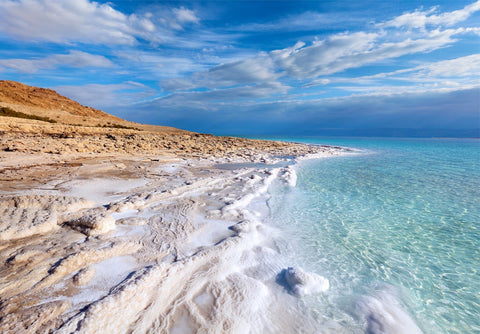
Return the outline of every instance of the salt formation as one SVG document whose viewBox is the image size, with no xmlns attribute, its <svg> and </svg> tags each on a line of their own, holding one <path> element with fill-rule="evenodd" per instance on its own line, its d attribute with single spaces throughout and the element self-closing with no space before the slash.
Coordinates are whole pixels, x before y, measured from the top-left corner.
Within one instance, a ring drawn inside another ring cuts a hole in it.
<svg viewBox="0 0 480 334">
<path fill-rule="evenodd" d="M 1 213 L 3 218 L 0 221 L 0 240 L 12 240 L 31 236 L 37 234 L 44 234 L 54 230 L 57 226 L 57 217 L 56 212 L 51 212 L 44 210 L 39 210 L 24 208 L 4 208 Z"/>
<path fill-rule="evenodd" d="M 116 238 L 109 240 L 92 239 L 87 240 L 83 234 L 77 232 L 63 222 L 74 222 L 77 229 L 87 231 L 91 236 L 106 233 L 115 226 L 115 221 L 104 214 L 92 214 L 103 212 L 102 208 L 93 209 L 94 203 L 84 198 L 36 193 L 1 197 L 0 202 L 0 259 L 3 263 L 0 267 L 0 333 L 23 333 L 46 332 L 59 326 L 61 315 L 66 315 L 73 305 L 67 295 L 74 293 L 76 288 L 85 285 L 95 277 L 95 270 L 90 265 L 102 262 L 113 257 L 134 253 L 139 250 L 139 244 Z"/>
<path fill-rule="evenodd" d="M 329 289 L 329 280 L 315 273 L 309 273 L 304 271 L 300 268 L 289 267 L 284 273 L 286 281 L 290 289 L 295 295 L 300 297 L 306 295 L 323 292 Z"/>
<path fill-rule="evenodd" d="M 421 334 L 422 332 L 411 317 L 404 311 L 404 307 L 401 306 L 395 295 L 395 292 L 391 289 L 387 289 L 372 296 L 365 296 L 360 299 L 356 305 L 357 313 L 366 320 L 368 333 L 377 334 L 382 334 L 386 333 L 393 334 L 401 334 L 405 333 L 414 334 Z"/>
<path fill-rule="evenodd" d="M 105 214 L 96 215 L 94 214 L 90 214 L 68 221 L 66 224 L 88 236 L 97 236 L 109 232 L 115 228 L 115 221 L 111 215 Z"/>
<path fill-rule="evenodd" d="M 74 198 L 62 196 L 34 195 L 22 195 L 18 196 L 11 196 L 0 198 L 0 240 L 5 241 L 28 237 L 37 234 L 46 234 L 56 229 L 61 217 L 58 217 L 59 213 L 87 208 L 91 207 L 93 203 L 85 199 Z"/>
<path fill-rule="evenodd" d="M 141 175 L 142 182 L 132 182 L 130 189 L 115 190 L 116 162 L 96 163 L 97 167 L 85 166 L 72 180 L 58 180 L 59 186 L 30 190 L 28 195 L 7 196 L 0 199 L 0 311 L 0 333 L 54 332 L 59 333 L 162 333 L 179 332 L 183 333 L 296 332 L 313 332 L 305 323 L 295 321 L 296 298 L 288 294 L 274 282 L 281 265 L 273 260 L 278 254 L 271 236 L 272 229 L 261 222 L 262 210 L 269 212 L 266 202 L 270 185 L 278 179 L 293 185 L 294 171 L 290 168 L 222 170 L 212 168 L 212 162 L 208 159 L 190 166 L 181 160 L 175 160 L 175 168 L 151 162 L 122 162 Z M 298 296 L 328 289 L 328 281 L 320 276 L 293 269 L 287 272 L 286 279 Z M 92 170 L 105 172 L 105 183 Z M 288 302 L 294 305 L 288 315 L 283 312 Z M 84 194 L 95 201 L 73 196 Z"/>
<path fill-rule="evenodd" d="M 283 169 L 283 178 L 285 179 L 289 186 L 294 187 L 296 186 L 297 182 L 297 175 L 295 169 L 290 166 Z"/>
<path fill-rule="evenodd" d="M 90 266 L 91 267 L 86 267 L 78 271 L 78 273 L 73 276 L 73 283 L 78 286 L 81 286 L 86 284 L 92 280 L 94 278 L 95 274 L 95 270 L 94 268 Z"/>
<path fill-rule="evenodd" d="M 260 227 L 261 223 L 260 223 L 256 221 L 250 221 L 246 220 L 238 223 L 230 227 L 230 229 L 239 234 L 242 233 L 249 233 L 253 231 L 254 231 Z"/>
</svg>

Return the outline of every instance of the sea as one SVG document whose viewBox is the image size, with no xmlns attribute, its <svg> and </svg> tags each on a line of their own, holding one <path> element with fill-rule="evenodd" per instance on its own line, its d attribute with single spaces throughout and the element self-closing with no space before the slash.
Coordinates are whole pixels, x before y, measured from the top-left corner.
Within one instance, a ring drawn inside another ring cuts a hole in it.
<svg viewBox="0 0 480 334">
<path fill-rule="evenodd" d="M 480 333 L 480 139 L 396 139 L 374 138 L 274 138 L 289 141 L 350 147 L 361 152 L 352 155 L 300 161 L 294 167 L 298 178 L 296 188 L 279 183 L 270 188 L 271 197 L 268 202 L 270 213 L 265 222 L 282 231 L 285 240 L 277 245 L 286 262 L 327 278 L 331 284 L 328 291 L 302 297 L 302 309 L 327 332 L 348 333 Z"/>
</svg>

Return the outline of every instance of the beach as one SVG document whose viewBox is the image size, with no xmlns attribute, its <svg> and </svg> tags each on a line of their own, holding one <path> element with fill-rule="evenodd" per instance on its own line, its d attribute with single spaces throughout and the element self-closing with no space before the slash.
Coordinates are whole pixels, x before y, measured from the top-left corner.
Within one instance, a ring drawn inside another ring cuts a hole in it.
<svg viewBox="0 0 480 334">
<path fill-rule="evenodd" d="M 327 157 L 348 153 L 340 148 L 207 136 L 213 148 L 229 141 L 244 146 L 233 156 L 228 145 L 212 154 L 185 149 L 168 149 L 156 154 L 139 152 L 128 154 L 104 145 L 113 135 L 96 134 L 90 145 L 97 145 L 99 153 L 89 146 L 88 153 L 66 151 L 57 154 L 43 152 L 42 147 L 67 147 L 68 136 L 30 135 L 23 130 L 17 133 L 10 131 L 1 155 L 2 182 L 0 207 L 2 211 L 0 250 L 2 262 L 0 289 L 0 331 L 7 333 L 29 332 L 87 333 L 168 332 L 173 333 L 206 332 L 294 332 L 303 328 L 308 331 L 309 324 L 295 322 L 295 311 L 301 294 L 327 290 L 329 281 L 319 275 L 282 267 L 276 261 L 275 230 L 261 222 L 268 213 L 267 201 L 269 185 L 275 181 L 294 187 L 297 177 L 291 166 L 299 156 Z M 145 142 L 142 138 L 116 133 L 117 141 Z M 181 135 L 184 140 L 203 139 L 203 135 Z"/>
</svg>

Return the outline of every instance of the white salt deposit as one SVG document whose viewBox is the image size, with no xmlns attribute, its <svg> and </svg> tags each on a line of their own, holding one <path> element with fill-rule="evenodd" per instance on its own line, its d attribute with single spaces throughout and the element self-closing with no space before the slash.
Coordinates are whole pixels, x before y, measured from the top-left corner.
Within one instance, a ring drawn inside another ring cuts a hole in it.
<svg viewBox="0 0 480 334">
<path fill-rule="evenodd" d="M 80 280 L 84 280 L 81 285 L 87 284 L 81 292 L 71 298 L 72 304 L 76 304 L 93 302 L 108 294 L 111 287 L 117 285 L 122 281 L 132 272 L 136 270 L 137 263 L 134 257 L 126 255 L 110 258 L 92 266 L 83 272 L 79 271 L 80 277 L 74 276 L 73 279 Z"/>
<path fill-rule="evenodd" d="M 358 314 L 363 318 L 364 318 L 367 324 L 367 332 L 374 334 L 421 334 L 422 332 L 410 316 L 406 312 L 396 297 L 393 291 L 389 290 L 379 291 L 376 295 L 370 296 L 365 296 L 360 299 L 356 305 Z"/>
<path fill-rule="evenodd" d="M 248 206 L 252 201 L 254 199 L 266 193 L 269 187 L 272 183 L 277 177 L 280 171 L 280 167 L 275 169 L 265 171 L 266 177 L 263 179 L 263 183 L 259 186 L 255 188 L 250 190 L 251 192 L 247 194 L 235 201 L 222 208 L 222 214 L 229 214 L 238 215 L 238 211 Z"/>
<path fill-rule="evenodd" d="M 283 172 L 283 177 L 286 181 L 289 186 L 294 187 L 296 186 L 297 182 L 297 174 L 295 170 L 292 166 L 288 166 L 282 170 Z"/>
<path fill-rule="evenodd" d="M 332 147 L 325 147 L 324 151 L 317 153 L 308 154 L 304 156 L 300 156 L 295 158 L 295 161 L 298 162 L 306 160 L 319 159 L 328 158 L 338 156 L 349 155 L 364 154 L 364 152 L 356 149 L 345 147 L 341 149 L 340 148 Z"/>
<path fill-rule="evenodd" d="M 61 186 L 68 189 L 68 195 L 75 197 L 84 197 L 93 201 L 98 205 L 102 205 L 114 200 L 122 197 L 121 193 L 131 191 L 136 188 L 144 186 L 149 181 L 146 179 L 130 179 L 126 180 L 122 179 L 102 178 L 95 178 L 97 179 L 81 180 L 77 180 L 65 183 Z"/>
<path fill-rule="evenodd" d="M 308 332 L 306 323 L 297 324 L 298 299 L 285 292 L 275 279 L 282 266 L 278 260 L 273 229 L 263 226 L 262 220 L 267 211 L 268 190 L 276 179 L 295 187 L 297 175 L 292 167 L 260 170 L 246 169 L 239 171 L 217 170 L 212 175 L 193 172 L 180 163 L 162 168 L 156 166 L 152 169 L 159 178 L 130 180 L 100 179 L 74 180 L 61 184 L 68 195 L 84 196 L 91 201 L 71 212 L 62 213 L 62 219 L 53 218 L 47 226 L 67 233 L 70 239 L 61 241 L 47 235 L 37 242 L 49 242 L 52 248 L 68 244 L 54 255 L 35 256 L 36 240 L 32 240 L 32 251 L 25 244 L 17 253 L 19 262 L 23 257 L 30 262 L 37 256 L 39 263 L 32 262 L 29 276 L 25 280 L 14 283 L 24 299 L 30 293 L 54 291 L 56 300 L 67 300 L 69 311 L 57 333 L 140 333 L 197 332 L 210 333 L 279 332 L 292 333 L 298 330 Z M 291 291 L 298 296 L 321 292 L 328 289 L 328 280 L 316 274 L 290 268 L 284 274 Z M 76 293 L 68 296 L 63 295 L 69 286 Z M 0 285 L 14 297 L 16 292 L 5 287 Z M 49 216 L 38 213 L 38 221 Z M 40 225 L 32 217 L 30 226 Z M 34 319 L 39 313 L 27 311 Z M 22 319 L 23 313 L 16 317 Z"/>
<path fill-rule="evenodd" d="M 119 220 L 124 218 L 135 217 L 138 213 L 139 211 L 135 209 L 131 209 L 133 210 L 126 210 L 122 212 L 115 212 L 110 215 L 116 220 Z"/>
<path fill-rule="evenodd" d="M 309 273 L 304 271 L 300 268 L 290 267 L 284 271 L 285 279 L 291 291 L 297 296 L 301 297 L 303 296 L 326 291 L 329 289 L 329 280 L 315 273 Z"/>
<path fill-rule="evenodd" d="M 53 211 L 24 208 L 9 207 L 2 210 L 2 216 L 0 219 L 0 241 L 10 240 L 28 237 L 37 234 L 44 234 L 52 231 L 57 228 L 57 213 Z"/>
</svg>

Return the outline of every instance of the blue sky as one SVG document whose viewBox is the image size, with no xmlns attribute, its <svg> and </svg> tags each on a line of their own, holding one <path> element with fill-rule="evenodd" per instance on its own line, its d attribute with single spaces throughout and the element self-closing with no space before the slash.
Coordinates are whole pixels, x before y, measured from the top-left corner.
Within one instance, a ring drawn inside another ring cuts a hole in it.
<svg viewBox="0 0 480 334">
<path fill-rule="evenodd" d="M 480 136 L 480 1 L 346 1 L 246 1 L 162 1 L 16 0 L 0 0 L 0 78 L 53 89 L 86 105 L 96 107 L 129 120 L 177 127 L 195 131 L 225 134 L 264 135 Z"/>
</svg>

